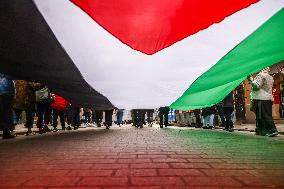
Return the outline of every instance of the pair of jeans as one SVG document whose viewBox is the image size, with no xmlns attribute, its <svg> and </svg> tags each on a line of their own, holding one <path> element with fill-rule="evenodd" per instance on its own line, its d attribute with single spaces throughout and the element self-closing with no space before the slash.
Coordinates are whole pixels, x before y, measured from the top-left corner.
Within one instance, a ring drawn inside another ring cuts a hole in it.
<svg viewBox="0 0 284 189">
<path fill-rule="evenodd" d="M 112 116 L 113 110 L 106 110 L 105 113 L 105 123 L 107 126 L 111 126 L 112 124 Z"/>
<path fill-rule="evenodd" d="M 44 125 L 48 125 L 50 121 L 51 117 L 51 109 L 52 111 L 50 103 L 46 100 L 43 101 L 38 103 L 37 106 L 37 117 L 38 115 L 37 126 L 39 128 L 43 128 L 43 122 L 44 124 Z"/>
<path fill-rule="evenodd" d="M 85 112 L 84 114 L 85 118 L 84 122 L 85 120 L 85 123 L 91 123 L 91 119 L 92 113 L 90 112 Z"/>
<path fill-rule="evenodd" d="M 228 129 L 233 128 L 233 123 L 231 118 L 233 117 L 231 117 L 233 110 L 234 112 L 234 108 L 232 107 L 224 107 L 224 111 L 225 121 L 226 119 L 225 124 L 225 129 Z"/>
<path fill-rule="evenodd" d="M 226 124 L 225 111 L 224 113 L 225 109 L 223 106 L 224 105 L 218 105 L 217 107 L 219 115 L 221 119 L 222 124 L 223 128 Z"/>
<path fill-rule="evenodd" d="M 53 109 L 53 127 L 56 128 L 58 124 L 58 121 L 57 120 L 59 115 L 61 125 L 64 130 L 65 128 L 65 114 L 64 110 Z"/>
<path fill-rule="evenodd" d="M 201 127 L 202 125 L 200 114 L 200 110 L 194 110 L 194 115 L 196 119 L 196 126 Z"/>
<path fill-rule="evenodd" d="M 145 114 L 144 110 L 139 109 L 137 113 L 137 126 L 139 127 L 143 127 L 143 125 L 145 122 Z"/>
<path fill-rule="evenodd" d="M 272 106 L 273 102 L 269 100 L 256 100 L 256 134 L 258 135 L 262 135 L 271 134 L 275 132 L 278 132 L 273 120 L 272 115 Z"/>
<path fill-rule="evenodd" d="M 207 126 L 211 127 L 214 127 L 214 114 L 210 114 L 210 115 L 203 116 L 203 127 L 209 127 Z"/>
<path fill-rule="evenodd" d="M 13 97 L 5 94 L 1 94 L 0 97 L 0 127 L 1 127 L 3 131 L 3 135 L 8 134 L 10 134 L 10 131 L 14 130 L 13 119 L 13 112 L 12 105 Z"/>
<path fill-rule="evenodd" d="M 73 126 L 75 127 L 79 127 L 80 125 L 80 113 L 75 112 L 73 115 Z"/>
<path fill-rule="evenodd" d="M 160 126 L 165 125 L 167 128 L 168 124 L 168 121 L 169 107 L 160 107 L 159 110 L 159 116 L 160 122 L 159 124 Z"/>
<path fill-rule="evenodd" d="M 95 119 L 94 119 L 96 124 L 99 125 L 102 123 L 103 117 L 103 111 L 99 110 L 96 110 L 95 113 Z"/>
<path fill-rule="evenodd" d="M 150 111 L 152 110 L 150 110 L 146 112 L 147 118 L 147 120 L 148 124 L 152 123 L 154 119 L 154 110 Z"/>
<path fill-rule="evenodd" d="M 80 125 L 80 108 L 72 106 L 71 106 L 67 108 L 66 111 L 67 124 L 70 126 L 71 125 L 78 128 Z"/>
<path fill-rule="evenodd" d="M 117 123 L 118 125 L 122 124 L 123 112 L 124 111 L 118 110 L 117 113 Z"/>
<path fill-rule="evenodd" d="M 65 113 L 67 124 L 67 125 L 71 125 L 73 120 L 72 121 L 73 117 L 73 113 L 71 108 L 70 107 L 68 108 L 67 109 Z"/>
<path fill-rule="evenodd" d="M 169 120 L 170 122 L 174 122 L 175 120 L 175 115 L 176 114 L 173 113 L 169 114 Z"/>
<path fill-rule="evenodd" d="M 78 107 L 72 107 L 73 122 L 74 129 L 75 127 L 78 128 L 79 127 L 81 123 L 80 122 L 80 108 Z"/>
<path fill-rule="evenodd" d="M 25 109 L 26 119 L 26 127 L 29 128 L 33 128 L 34 119 L 35 113 L 34 111 L 26 110 Z M 24 110 L 14 109 L 13 112 L 13 123 L 14 125 L 18 124 L 20 117 L 23 111 Z"/>
</svg>

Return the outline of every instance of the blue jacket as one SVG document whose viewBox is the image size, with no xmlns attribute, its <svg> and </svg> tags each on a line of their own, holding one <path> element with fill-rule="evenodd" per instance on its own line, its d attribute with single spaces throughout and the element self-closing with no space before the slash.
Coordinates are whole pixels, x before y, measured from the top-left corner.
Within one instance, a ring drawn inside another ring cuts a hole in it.
<svg viewBox="0 0 284 189">
<path fill-rule="evenodd" d="M 0 73 L 0 95 L 5 94 L 10 96 L 14 96 L 15 94 L 15 86 L 13 80 L 9 79 L 9 77 L 7 75 Z"/>
</svg>

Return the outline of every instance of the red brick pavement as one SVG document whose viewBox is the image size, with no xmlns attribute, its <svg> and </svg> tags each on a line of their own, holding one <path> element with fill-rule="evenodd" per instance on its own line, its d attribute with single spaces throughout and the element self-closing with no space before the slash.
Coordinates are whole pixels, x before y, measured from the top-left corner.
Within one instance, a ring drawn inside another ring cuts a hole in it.
<svg viewBox="0 0 284 189">
<path fill-rule="evenodd" d="M 261 158 L 262 162 L 255 162 L 256 157 L 251 157 L 242 161 L 233 158 L 233 153 L 216 154 L 214 149 L 208 149 L 202 146 L 194 145 L 188 140 L 184 140 L 173 134 L 166 129 L 161 130 L 157 127 L 138 129 L 128 126 L 120 128 L 113 128 L 109 130 L 99 129 L 88 129 L 76 131 L 52 133 L 41 136 L 19 137 L 15 140 L 0 142 L 0 188 L 7 189 L 13 188 L 40 189 L 55 188 L 98 189 L 183 189 L 187 188 L 194 189 L 235 189 L 284 188 L 284 158 L 279 160 L 272 166 L 265 158 Z"/>
</svg>

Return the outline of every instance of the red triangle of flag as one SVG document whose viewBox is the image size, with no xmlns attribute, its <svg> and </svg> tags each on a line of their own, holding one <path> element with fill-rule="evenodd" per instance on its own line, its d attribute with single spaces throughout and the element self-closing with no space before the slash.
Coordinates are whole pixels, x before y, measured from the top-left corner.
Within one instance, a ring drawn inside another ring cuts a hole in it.
<svg viewBox="0 0 284 189">
<path fill-rule="evenodd" d="M 99 24 L 117 38 L 132 48 L 147 54 L 153 54 L 199 31 L 208 27 L 213 24 L 221 21 L 226 17 L 258 1 L 258 0 L 202 0 L 138 0 L 140 1 L 131 0 L 71 0 L 89 15 Z"/>
</svg>

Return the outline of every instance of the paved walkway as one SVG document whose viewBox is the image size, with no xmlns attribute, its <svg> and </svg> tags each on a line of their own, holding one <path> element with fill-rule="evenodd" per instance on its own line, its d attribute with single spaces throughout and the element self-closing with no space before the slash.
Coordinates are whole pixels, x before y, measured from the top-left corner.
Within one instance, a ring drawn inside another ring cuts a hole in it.
<svg viewBox="0 0 284 189">
<path fill-rule="evenodd" d="M 235 124 L 234 127 L 235 131 L 248 132 L 252 132 L 250 133 L 254 134 L 255 128 L 255 124 Z M 24 124 L 18 124 L 16 127 L 15 133 L 19 134 L 20 135 L 24 135 L 26 133 L 27 129 L 28 128 L 25 128 Z M 276 126 L 280 134 L 284 135 L 284 124 L 276 124 Z M 35 124 L 33 130 L 34 132 L 38 132 L 38 127 L 37 129 Z M 218 127 L 215 128 L 219 129 L 223 129 L 224 128 Z M 0 131 L 0 136 L 2 136 L 2 131 Z M 82 127 L 87 127 L 84 125 L 82 125 Z M 60 125 L 58 128 L 59 129 L 61 129 Z M 91 124 L 91 126 L 96 126 L 92 124 Z M 50 127 L 51 130 L 54 127 Z"/>
<path fill-rule="evenodd" d="M 251 134 L 231 133 L 220 131 L 172 127 L 163 129 L 159 129 L 157 125 L 151 128 L 137 129 L 129 126 L 114 127 L 109 130 L 102 128 L 89 128 L 73 131 L 52 133 L 27 137 L 20 136 L 13 140 L 0 141 L 0 188 L 35 188 L 39 189 L 46 188 L 115 189 L 129 188 L 134 189 L 181 189 L 185 188 L 196 189 L 245 189 L 284 188 L 284 145 L 283 136 L 271 138 L 256 136 Z"/>
</svg>

